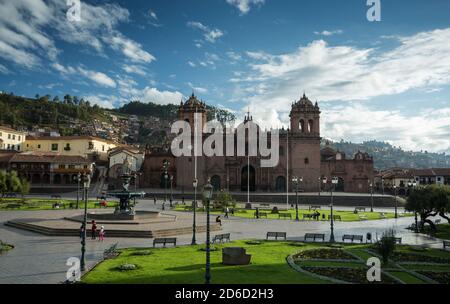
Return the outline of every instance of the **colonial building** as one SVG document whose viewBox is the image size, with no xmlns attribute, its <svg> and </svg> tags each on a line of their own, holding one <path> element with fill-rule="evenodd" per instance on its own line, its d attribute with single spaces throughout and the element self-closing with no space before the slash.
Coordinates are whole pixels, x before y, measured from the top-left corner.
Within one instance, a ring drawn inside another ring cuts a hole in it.
<svg viewBox="0 0 450 304">
<path fill-rule="evenodd" d="M 20 153 L 0 153 L 1 168 L 10 171 L 16 171 L 21 178 L 25 178 L 30 181 L 32 187 L 47 186 L 51 185 L 60 186 L 77 185 L 76 177 L 78 173 L 85 174 L 92 174 L 93 170 L 93 162 L 86 159 L 80 156 L 73 156 L 63 155 L 56 153 L 26 152 Z"/>
<path fill-rule="evenodd" d="M 335 152 L 328 149 L 322 153 L 320 147 L 321 138 L 320 133 L 320 109 L 317 103 L 311 102 L 304 94 L 299 101 L 292 103 L 290 115 L 290 129 L 279 131 L 279 160 L 277 166 L 267 168 L 260 165 L 262 158 L 259 153 L 255 156 L 217 156 L 209 157 L 203 156 L 195 157 L 191 156 L 173 157 L 169 151 L 158 153 L 147 153 L 143 168 L 144 179 L 142 187 L 161 187 L 162 162 L 167 159 L 176 165 L 170 169 L 175 178 L 178 189 L 192 189 L 196 166 L 198 183 L 203 186 L 209 178 L 216 189 L 228 189 L 232 191 L 259 191 L 282 192 L 293 189 L 292 177 L 302 177 L 302 181 L 299 186 L 300 191 L 312 191 L 317 192 L 319 187 L 324 187 L 320 182 L 321 177 L 338 176 L 340 181 L 339 190 L 353 192 L 364 192 L 368 191 L 369 180 L 373 180 L 373 158 L 366 154 L 358 152 L 353 159 L 346 159 L 342 153 Z M 199 113 L 202 117 L 205 124 L 207 113 L 206 104 L 200 101 L 193 95 L 185 102 L 180 104 L 179 111 L 179 119 L 190 123 L 192 130 L 194 125 L 194 114 Z M 252 117 L 248 113 L 243 123 L 252 122 Z M 235 143 L 236 148 L 237 136 L 235 130 L 231 130 Z M 246 148 L 248 151 L 248 137 L 246 137 Z M 204 134 L 203 139 L 207 138 L 209 134 Z"/>
<path fill-rule="evenodd" d="M 26 133 L 15 130 L 8 127 L 2 126 L 0 126 L 0 150 L 9 150 L 22 151 L 23 149 L 23 145 L 25 141 L 26 137 Z"/>
<path fill-rule="evenodd" d="M 80 156 L 88 159 L 94 162 L 108 162 L 108 153 L 119 145 L 111 141 L 100 138 L 89 136 L 58 136 L 54 137 L 50 136 L 36 137 L 27 135 L 23 151 L 49 152 L 56 153 L 67 156 Z"/>
</svg>

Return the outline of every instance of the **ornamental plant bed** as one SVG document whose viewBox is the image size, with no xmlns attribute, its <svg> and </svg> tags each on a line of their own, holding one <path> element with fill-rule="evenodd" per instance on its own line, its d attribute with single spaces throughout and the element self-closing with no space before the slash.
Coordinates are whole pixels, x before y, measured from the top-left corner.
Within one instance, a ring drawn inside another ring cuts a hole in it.
<svg viewBox="0 0 450 304">
<path fill-rule="evenodd" d="M 417 253 L 395 252 L 393 255 L 393 259 L 397 262 L 416 262 L 431 263 L 450 264 L 450 259 L 445 258 L 426 255 L 417 254 Z"/>
<path fill-rule="evenodd" d="M 433 280 L 438 282 L 440 284 L 450 284 L 450 273 L 448 272 L 439 272 L 421 271 L 416 271 L 416 272 L 429 278 Z"/>
<path fill-rule="evenodd" d="M 319 259 L 324 260 L 328 259 L 333 260 L 358 260 L 354 256 L 341 249 L 329 248 L 321 248 L 319 249 L 305 250 L 293 256 L 295 260 L 300 259 Z"/>
<path fill-rule="evenodd" d="M 382 273 L 381 282 L 368 282 L 366 275 L 367 273 L 367 268 L 362 267 L 360 268 L 344 268 L 322 267 L 301 267 L 305 270 L 312 273 L 323 276 L 340 280 L 351 283 L 362 284 L 398 284 L 400 283 Z"/>
</svg>

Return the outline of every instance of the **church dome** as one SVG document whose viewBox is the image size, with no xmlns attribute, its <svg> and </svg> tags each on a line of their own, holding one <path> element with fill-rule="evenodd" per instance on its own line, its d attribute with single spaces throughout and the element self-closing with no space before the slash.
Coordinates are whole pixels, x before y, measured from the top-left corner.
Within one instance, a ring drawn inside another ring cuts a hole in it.
<svg viewBox="0 0 450 304">
<path fill-rule="evenodd" d="M 317 101 L 314 105 L 313 102 L 306 96 L 305 92 L 302 97 L 298 101 L 294 102 L 292 106 L 292 110 L 297 111 L 319 111 L 319 107 Z"/>
<path fill-rule="evenodd" d="M 193 92 L 192 94 L 188 100 L 183 104 L 183 102 L 182 101 L 180 106 L 184 108 L 185 109 L 191 109 L 193 108 L 202 109 L 206 107 L 206 104 L 203 102 L 197 99 Z"/>
</svg>

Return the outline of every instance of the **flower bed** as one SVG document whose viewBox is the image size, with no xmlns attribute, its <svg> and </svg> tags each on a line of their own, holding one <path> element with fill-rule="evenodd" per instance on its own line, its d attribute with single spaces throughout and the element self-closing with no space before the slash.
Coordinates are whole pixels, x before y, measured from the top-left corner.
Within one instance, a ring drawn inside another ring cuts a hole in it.
<svg viewBox="0 0 450 304">
<path fill-rule="evenodd" d="M 393 259 L 397 262 L 418 262 L 433 263 L 446 264 L 450 264 L 450 259 L 438 257 L 421 255 L 421 254 L 410 253 L 400 252 L 395 252 L 393 255 Z"/>
<path fill-rule="evenodd" d="M 340 280 L 351 283 L 362 284 L 369 284 L 366 276 L 367 272 L 367 268 L 362 267 L 360 268 L 352 268 L 318 267 L 301 267 L 307 271 L 318 275 L 332 278 Z M 382 273 L 381 282 L 374 282 L 374 284 L 396 284 L 400 283 L 390 277 Z"/>
<path fill-rule="evenodd" d="M 450 284 L 450 273 L 448 272 L 440 272 L 422 271 L 416 271 L 416 272 L 429 278 L 433 280 L 438 282 L 440 284 Z"/>
<path fill-rule="evenodd" d="M 306 260 L 310 259 L 333 260 L 357 260 L 357 258 L 341 249 L 329 248 L 322 248 L 320 249 L 316 249 L 303 251 L 298 253 L 293 256 L 295 260 L 300 259 L 306 259 Z"/>
</svg>

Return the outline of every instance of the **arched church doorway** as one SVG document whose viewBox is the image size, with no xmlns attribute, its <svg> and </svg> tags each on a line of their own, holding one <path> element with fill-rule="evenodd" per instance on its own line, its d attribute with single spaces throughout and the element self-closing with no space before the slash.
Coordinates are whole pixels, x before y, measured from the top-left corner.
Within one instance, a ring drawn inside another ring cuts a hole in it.
<svg viewBox="0 0 450 304">
<path fill-rule="evenodd" d="M 251 166 L 246 166 L 242 168 L 241 175 L 241 191 L 248 191 L 248 185 L 249 187 L 249 191 L 255 191 L 256 189 L 256 184 L 255 169 L 254 167 L 250 165 Z"/>
<path fill-rule="evenodd" d="M 212 176 L 211 180 L 211 184 L 213 187 L 214 191 L 220 191 L 221 189 L 221 180 L 220 176 L 216 175 L 215 175 L 213 176 Z"/>
<path fill-rule="evenodd" d="M 335 191 L 338 192 L 344 192 L 345 190 L 345 188 L 344 179 L 340 177 L 338 179 L 338 184 L 336 186 Z"/>
<path fill-rule="evenodd" d="M 278 176 L 276 180 L 276 183 L 275 188 L 276 192 L 285 192 L 286 190 L 286 178 L 283 176 Z"/>
</svg>

